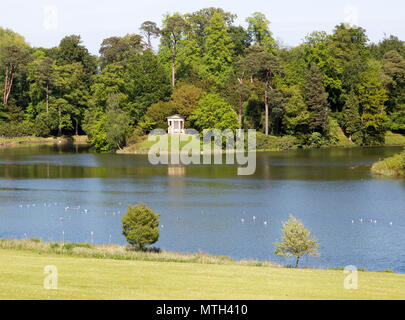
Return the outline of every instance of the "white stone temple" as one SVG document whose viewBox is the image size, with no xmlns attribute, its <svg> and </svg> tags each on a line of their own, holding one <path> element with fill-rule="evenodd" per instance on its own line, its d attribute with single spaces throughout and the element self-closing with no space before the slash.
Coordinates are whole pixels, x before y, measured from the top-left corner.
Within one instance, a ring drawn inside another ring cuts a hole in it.
<svg viewBox="0 0 405 320">
<path fill-rule="evenodd" d="M 184 134 L 185 132 L 184 126 L 185 120 L 185 118 L 181 116 L 176 114 L 167 118 L 168 122 L 168 133 L 169 135 L 178 134 Z"/>
</svg>

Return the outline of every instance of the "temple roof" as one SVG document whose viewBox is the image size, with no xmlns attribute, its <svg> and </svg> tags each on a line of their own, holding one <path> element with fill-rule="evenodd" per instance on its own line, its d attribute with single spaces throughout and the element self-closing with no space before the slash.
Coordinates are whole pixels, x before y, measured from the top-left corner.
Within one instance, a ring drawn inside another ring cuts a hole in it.
<svg viewBox="0 0 405 320">
<path fill-rule="evenodd" d="M 176 114 L 169 117 L 166 118 L 171 120 L 174 119 L 179 119 L 184 120 L 185 118 L 183 116 Z"/>
</svg>

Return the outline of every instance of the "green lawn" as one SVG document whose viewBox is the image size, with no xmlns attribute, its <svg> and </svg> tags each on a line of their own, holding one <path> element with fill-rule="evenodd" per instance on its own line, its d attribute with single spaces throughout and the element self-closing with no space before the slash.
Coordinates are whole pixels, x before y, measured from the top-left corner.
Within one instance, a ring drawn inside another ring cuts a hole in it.
<svg viewBox="0 0 405 320">
<path fill-rule="evenodd" d="M 41 254 L 27 251 L 0 249 L 0 299 L 250 299 L 405 299 L 405 275 L 400 274 L 359 272 L 359 290 L 349 290 L 343 288 L 344 275 L 343 271 L 301 269 L 297 270 L 277 267 L 258 267 L 250 266 L 139 261 L 131 261 L 85 258 L 52 254 Z M 44 267 L 48 265 L 55 265 L 58 270 L 58 290 L 45 290 L 42 285 L 45 277 Z"/>
<path fill-rule="evenodd" d="M 387 132 L 386 136 L 385 137 L 385 145 L 395 146 L 396 145 L 405 145 L 405 135 L 397 134 L 391 132 Z"/>
</svg>

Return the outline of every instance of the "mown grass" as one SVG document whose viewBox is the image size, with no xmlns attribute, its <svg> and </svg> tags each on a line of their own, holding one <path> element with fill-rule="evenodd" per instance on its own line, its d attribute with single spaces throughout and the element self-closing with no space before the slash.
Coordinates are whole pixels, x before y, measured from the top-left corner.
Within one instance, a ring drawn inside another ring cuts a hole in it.
<svg viewBox="0 0 405 320">
<path fill-rule="evenodd" d="M 266 268 L 233 264 L 212 264 L 98 259 L 11 249 L 0 249 L 0 299 L 175 299 L 230 299 L 235 300 L 250 299 L 405 299 L 405 275 L 388 273 L 374 273 L 362 272 L 358 273 L 358 290 L 344 290 L 344 280 L 347 275 L 343 271 L 281 268 Z M 49 265 L 56 266 L 58 275 L 58 290 L 45 290 L 43 285 L 45 277 L 44 268 Z"/>
</svg>

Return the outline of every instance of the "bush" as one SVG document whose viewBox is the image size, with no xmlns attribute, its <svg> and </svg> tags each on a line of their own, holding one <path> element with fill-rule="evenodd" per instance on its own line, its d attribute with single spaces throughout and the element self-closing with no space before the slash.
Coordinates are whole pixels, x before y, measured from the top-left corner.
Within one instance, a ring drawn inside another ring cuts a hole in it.
<svg viewBox="0 0 405 320">
<path fill-rule="evenodd" d="M 279 139 L 279 146 L 281 150 L 288 150 L 295 149 L 298 147 L 299 143 L 297 138 L 293 136 L 288 135 L 280 138 Z"/>
<path fill-rule="evenodd" d="M 33 123 L 27 120 L 25 120 L 21 122 L 16 122 L 2 123 L 0 126 L 0 136 L 9 137 L 17 137 L 30 136 L 35 135 L 35 127 Z"/>
<path fill-rule="evenodd" d="M 158 241 L 160 230 L 158 229 L 159 223 L 159 218 L 160 214 L 156 213 L 149 208 L 141 202 L 134 206 L 129 206 L 127 213 L 123 216 L 122 220 L 123 226 L 122 233 L 126 238 L 129 244 L 138 250 L 144 250 L 146 244 L 152 244 Z"/>
<path fill-rule="evenodd" d="M 62 248 L 66 250 L 73 250 L 75 248 L 85 248 L 89 249 L 93 248 L 93 246 L 87 243 L 66 243 Z"/>
<path fill-rule="evenodd" d="M 279 138 L 278 138 L 274 136 L 267 136 L 261 132 L 257 132 L 256 137 L 256 149 L 259 150 L 278 150 L 280 147 Z"/>
</svg>

